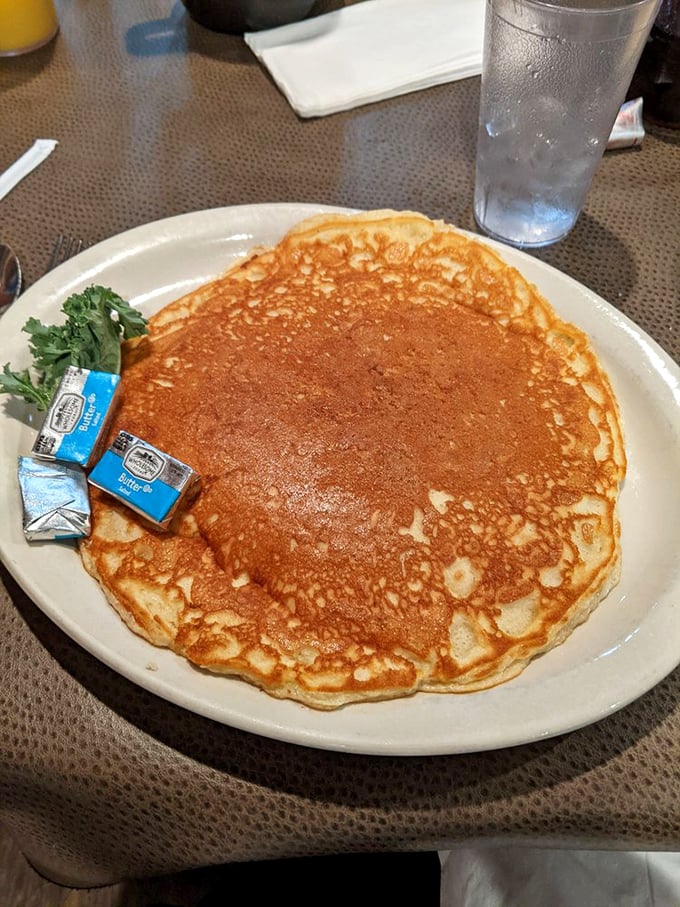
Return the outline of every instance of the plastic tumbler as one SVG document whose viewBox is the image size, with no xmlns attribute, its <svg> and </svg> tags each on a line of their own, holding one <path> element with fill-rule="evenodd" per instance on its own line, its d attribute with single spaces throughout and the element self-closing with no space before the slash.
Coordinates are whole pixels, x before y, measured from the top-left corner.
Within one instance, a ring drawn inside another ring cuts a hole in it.
<svg viewBox="0 0 680 907">
<path fill-rule="evenodd" d="M 659 7 L 658 0 L 487 0 L 476 166 L 474 216 L 483 233 L 520 248 L 545 246 L 564 237 L 574 226 Z"/>
<path fill-rule="evenodd" d="M 20 55 L 37 49 L 48 43 L 57 33 L 59 25 L 53 0 L 0 0 L 0 57 Z"/>
</svg>

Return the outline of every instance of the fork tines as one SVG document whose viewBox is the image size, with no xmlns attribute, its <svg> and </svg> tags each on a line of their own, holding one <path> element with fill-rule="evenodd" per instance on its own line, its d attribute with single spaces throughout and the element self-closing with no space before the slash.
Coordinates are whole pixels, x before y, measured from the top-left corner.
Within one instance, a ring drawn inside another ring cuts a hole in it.
<svg viewBox="0 0 680 907">
<path fill-rule="evenodd" d="M 82 250 L 84 244 L 82 239 L 75 238 L 64 234 L 60 234 L 55 242 L 49 264 L 48 270 L 52 270 L 53 268 L 77 254 Z"/>
</svg>

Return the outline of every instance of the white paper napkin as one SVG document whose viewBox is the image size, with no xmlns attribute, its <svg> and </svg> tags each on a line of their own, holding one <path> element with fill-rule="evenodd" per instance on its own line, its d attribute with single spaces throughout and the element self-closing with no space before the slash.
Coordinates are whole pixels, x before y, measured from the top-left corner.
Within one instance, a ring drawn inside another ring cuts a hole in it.
<svg viewBox="0 0 680 907">
<path fill-rule="evenodd" d="M 611 851 L 564 850 L 550 848 L 516 847 L 498 845 L 439 852 L 442 865 L 441 907 L 504 907 L 508 905 L 547 905 L 554 907 L 676 907 L 680 902 L 680 853 Z"/>
<path fill-rule="evenodd" d="M 479 74 L 481 70 L 485 0 L 366 0 L 323 15 L 265 31 L 245 33 L 244 40 L 269 72 L 296 112 L 303 117 L 322 116 L 446 82 Z"/>
</svg>

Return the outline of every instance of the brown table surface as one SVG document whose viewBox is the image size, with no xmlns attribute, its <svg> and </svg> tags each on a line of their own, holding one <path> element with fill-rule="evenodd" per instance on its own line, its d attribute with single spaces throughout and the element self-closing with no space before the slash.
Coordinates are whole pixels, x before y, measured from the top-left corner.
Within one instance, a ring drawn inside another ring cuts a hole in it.
<svg viewBox="0 0 680 907">
<path fill-rule="evenodd" d="M 33 864 L 54 880 L 85 886 L 218 863 L 318 853 L 449 848 L 466 841 L 517 842 L 553 846 L 680 850 L 680 670 L 630 705 L 589 727 L 546 741 L 486 753 L 424 757 L 374 757 L 310 749 L 250 735 L 182 710 L 128 682 L 77 646 L 33 604 L 3 569 L 1 577 L 0 816 Z M 1 235 L 21 256 L 27 286 L 42 275 L 57 233 L 65 231 L 93 243 L 142 223 L 191 210 L 256 202 L 312 202 L 364 208 L 413 208 L 471 229 L 471 201 L 479 79 L 473 78 L 317 120 L 299 120 L 239 37 L 214 34 L 191 22 L 175 0 L 56 0 L 62 29 L 52 45 L 25 57 L 0 61 L 1 171 L 39 137 L 59 140 L 57 151 L 0 203 Z M 633 318 L 674 357 L 680 360 L 680 133 L 649 130 L 641 148 L 606 154 L 573 234 L 539 256 L 591 288 Z"/>
</svg>

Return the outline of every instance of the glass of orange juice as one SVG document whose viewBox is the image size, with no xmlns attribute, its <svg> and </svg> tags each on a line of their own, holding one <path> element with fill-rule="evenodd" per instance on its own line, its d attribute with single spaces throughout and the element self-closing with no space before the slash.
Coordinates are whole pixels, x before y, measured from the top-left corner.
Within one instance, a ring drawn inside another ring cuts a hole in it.
<svg viewBox="0 0 680 907">
<path fill-rule="evenodd" d="M 34 50 L 49 42 L 57 33 L 59 25 L 53 0 L 0 0 L 0 56 L 13 56 Z"/>
</svg>

